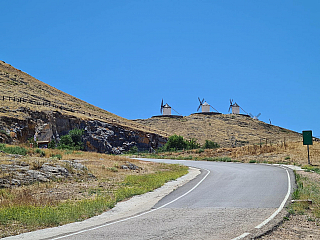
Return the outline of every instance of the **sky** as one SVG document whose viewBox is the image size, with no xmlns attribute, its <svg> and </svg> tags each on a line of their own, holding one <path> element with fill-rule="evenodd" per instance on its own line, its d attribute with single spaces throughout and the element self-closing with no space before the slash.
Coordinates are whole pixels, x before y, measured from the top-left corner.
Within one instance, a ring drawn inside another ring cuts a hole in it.
<svg viewBox="0 0 320 240">
<path fill-rule="evenodd" d="M 316 0 L 215 0 L 144 0 L 117 1 L 99 0 L 92 1 L 38 0 L 1 1 L 0 42 L 0 59 L 50 85 L 96 106 L 128 119 L 143 119 L 160 114 L 160 105 L 162 99 L 181 115 L 187 116 L 196 112 L 199 104 L 198 97 L 203 98 L 216 109 L 224 114 L 228 113 L 230 98 L 238 103 L 246 112 L 255 115 L 261 113 L 259 120 L 296 131 L 312 130 L 314 136 L 320 137 L 320 128 L 318 121 L 320 114 L 319 98 L 320 82 L 320 1 Z"/>
</svg>

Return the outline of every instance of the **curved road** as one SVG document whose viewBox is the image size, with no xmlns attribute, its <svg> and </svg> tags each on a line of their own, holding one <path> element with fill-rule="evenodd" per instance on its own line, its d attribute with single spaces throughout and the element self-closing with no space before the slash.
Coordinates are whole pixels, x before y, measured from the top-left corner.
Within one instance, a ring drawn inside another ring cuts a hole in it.
<svg viewBox="0 0 320 240">
<path fill-rule="evenodd" d="M 82 231 L 52 239 L 89 239 L 111 239 L 115 240 L 132 239 L 217 239 L 240 239 L 248 234 L 253 229 L 260 227 L 270 220 L 270 216 L 275 215 L 283 206 L 291 191 L 293 179 L 286 169 L 266 165 L 197 161 L 169 160 L 159 160 L 149 159 L 149 161 L 172 163 L 178 163 L 202 169 L 201 173 L 193 180 L 171 193 L 160 201 L 147 213 L 92 229 L 86 229 Z"/>
</svg>

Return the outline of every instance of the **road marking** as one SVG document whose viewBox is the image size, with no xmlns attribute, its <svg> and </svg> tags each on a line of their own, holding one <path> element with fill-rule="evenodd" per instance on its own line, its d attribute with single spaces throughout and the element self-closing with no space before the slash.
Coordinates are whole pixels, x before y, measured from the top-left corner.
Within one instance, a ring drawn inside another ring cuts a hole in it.
<svg viewBox="0 0 320 240">
<path fill-rule="evenodd" d="M 122 222 L 139 217 L 144 215 L 155 211 L 163 208 L 185 196 L 191 192 L 201 184 L 207 177 L 210 173 L 210 171 L 206 169 L 203 169 L 207 171 L 207 173 L 195 186 L 185 193 L 177 198 L 159 207 L 137 215 L 120 220 L 113 222 L 105 224 L 95 227 L 83 230 L 66 235 L 50 239 L 52 240 L 56 240 L 72 236 L 80 234 L 86 232 L 94 230 L 101 228 L 118 223 Z"/>
<path fill-rule="evenodd" d="M 282 210 L 290 195 L 291 189 L 291 182 L 290 175 L 287 169 L 283 167 L 279 166 L 284 169 L 285 169 L 287 174 L 288 180 L 288 190 L 286 195 L 284 199 L 278 209 L 267 219 L 255 227 L 257 229 L 259 229 L 265 225 L 269 222 Z M 245 233 L 241 235 L 231 240 L 238 240 L 243 238 L 249 235 L 251 233 Z"/>
<path fill-rule="evenodd" d="M 243 238 L 251 234 L 249 233 L 243 233 L 243 234 L 231 240 L 238 240 Z"/>
<path fill-rule="evenodd" d="M 286 195 L 279 208 L 267 219 L 255 227 L 256 228 L 258 229 L 265 225 L 270 221 L 282 210 L 288 199 L 290 195 L 291 189 L 291 182 L 290 175 L 288 171 L 288 170 L 282 167 L 282 168 L 286 170 L 287 175 L 288 179 L 288 190 Z"/>
</svg>

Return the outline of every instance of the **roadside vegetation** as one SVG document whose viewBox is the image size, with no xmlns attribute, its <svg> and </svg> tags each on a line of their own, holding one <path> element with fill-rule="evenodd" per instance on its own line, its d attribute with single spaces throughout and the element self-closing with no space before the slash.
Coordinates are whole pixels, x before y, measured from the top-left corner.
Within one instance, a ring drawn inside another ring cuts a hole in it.
<svg viewBox="0 0 320 240">
<path fill-rule="evenodd" d="M 67 149 L 45 149 L 31 148 L 24 146 L 18 147 L 25 149 L 26 156 L 12 156 L 2 150 L 0 154 L 0 164 L 15 164 L 18 162 L 32 166 L 32 169 L 39 169 L 44 164 L 49 164 L 53 166 L 56 164 L 60 164 L 68 169 L 68 166 L 63 161 L 67 160 L 72 161 L 76 160 L 85 166 L 88 172 L 95 177 L 81 176 L 74 178 L 58 179 L 48 182 L 37 182 L 33 184 L 0 189 L 0 237 L 4 237 L 43 228 L 57 226 L 68 223 L 85 219 L 99 214 L 113 207 L 118 202 L 136 195 L 145 193 L 151 191 L 167 182 L 182 176 L 187 173 L 188 168 L 180 165 L 171 165 L 139 161 L 126 158 L 119 156 L 86 152 Z M 134 170 L 126 169 L 121 167 L 128 164 L 138 166 Z M 0 169 L 0 180 L 9 173 Z M 1 145 L 1 149 L 10 149 L 14 146 Z"/>
<path fill-rule="evenodd" d="M 294 215 L 308 215 L 308 221 L 317 222 L 317 225 L 320 225 L 320 178 L 319 171 L 317 175 L 313 175 L 307 172 L 303 173 L 299 173 L 295 172 L 295 175 L 297 186 L 292 195 L 294 201 L 290 208 L 289 212 Z"/>
</svg>

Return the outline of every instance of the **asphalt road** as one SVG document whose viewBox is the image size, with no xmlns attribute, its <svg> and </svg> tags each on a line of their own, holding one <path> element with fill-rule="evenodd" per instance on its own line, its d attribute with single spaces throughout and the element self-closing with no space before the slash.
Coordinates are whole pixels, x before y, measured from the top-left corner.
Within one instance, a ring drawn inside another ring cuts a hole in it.
<svg viewBox="0 0 320 240">
<path fill-rule="evenodd" d="M 156 162 L 178 163 L 202 169 L 201 173 L 198 177 L 171 193 L 156 204 L 151 211 L 133 217 L 94 228 L 87 229 L 54 239 L 81 239 L 85 240 L 100 239 L 138 239 L 237 239 L 248 234 L 252 229 L 259 228 L 271 219 L 281 209 L 292 190 L 288 171 L 283 168 L 265 165 L 198 161 L 158 160 L 151 160 Z"/>
</svg>

